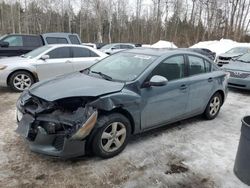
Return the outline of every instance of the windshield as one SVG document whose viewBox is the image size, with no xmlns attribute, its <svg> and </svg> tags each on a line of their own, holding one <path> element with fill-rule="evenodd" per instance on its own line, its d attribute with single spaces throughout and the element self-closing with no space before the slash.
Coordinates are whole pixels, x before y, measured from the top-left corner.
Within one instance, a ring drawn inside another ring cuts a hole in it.
<svg viewBox="0 0 250 188">
<path fill-rule="evenodd" d="M 226 52 L 227 53 L 248 53 L 250 49 L 249 48 L 239 47 L 235 47 L 237 48 L 232 48 L 232 49 Z"/>
<path fill-rule="evenodd" d="M 36 57 L 46 51 L 50 49 L 52 47 L 50 46 L 45 46 L 38 48 L 22 56 L 22 57 L 31 59 Z"/>
<path fill-rule="evenodd" d="M 135 80 L 152 62 L 158 57 L 154 56 L 146 55 L 130 53 L 118 53 L 100 61 L 100 62 L 94 65 L 90 68 L 90 72 L 95 73 L 101 73 L 105 75 L 114 80 L 121 81 L 130 81 Z"/>
<path fill-rule="evenodd" d="M 104 46 L 100 49 L 109 49 L 114 45 L 112 44 L 108 44 Z"/>
<path fill-rule="evenodd" d="M 250 63 L 250 53 L 246 53 L 248 54 L 245 54 L 236 60 L 241 61 L 248 63 Z"/>
<path fill-rule="evenodd" d="M 8 35 L 4 35 L 0 37 L 0 41 L 1 40 L 7 36 Z"/>
</svg>

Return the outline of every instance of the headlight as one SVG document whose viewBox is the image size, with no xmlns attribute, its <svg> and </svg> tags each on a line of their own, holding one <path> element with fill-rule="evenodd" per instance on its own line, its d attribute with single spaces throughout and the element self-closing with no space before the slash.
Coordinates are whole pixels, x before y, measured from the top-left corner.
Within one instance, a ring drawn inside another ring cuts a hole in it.
<svg viewBox="0 0 250 188">
<path fill-rule="evenodd" d="M 8 67 L 4 65 L 0 65 L 0 70 L 3 70 Z"/>
</svg>

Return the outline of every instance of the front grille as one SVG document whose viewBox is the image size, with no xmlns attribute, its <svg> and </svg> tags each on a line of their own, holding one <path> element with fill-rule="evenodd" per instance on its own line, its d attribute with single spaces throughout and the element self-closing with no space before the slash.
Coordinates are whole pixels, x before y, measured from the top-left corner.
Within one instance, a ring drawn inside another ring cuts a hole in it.
<svg viewBox="0 0 250 188">
<path fill-rule="evenodd" d="M 223 57 L 219 56 L 219 59 L 222 60 L 226 60 L 227 61 L 231 59 L 231 57 Z"/>
<path fill-rule="evenodd" d="M 240 72 L 234 71 L 236 72 L 232 71 L 229 71 L 231 77 L 238 78 L 240 78 L 244 79 L 250 76 L 250 74 L 248 73 Z"/>
<path fill-rule="evenodd" d="M 57 136 L 54 141 L 53 144 L 54 147 L 58 150 L 62 150 L 64 145 L 64 136 Z"/>
</svg>

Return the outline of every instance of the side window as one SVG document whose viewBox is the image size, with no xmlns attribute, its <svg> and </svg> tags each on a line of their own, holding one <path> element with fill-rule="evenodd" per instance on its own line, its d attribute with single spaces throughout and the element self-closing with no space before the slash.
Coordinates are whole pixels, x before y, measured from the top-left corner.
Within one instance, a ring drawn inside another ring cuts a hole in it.
<svg viewBox="0 0 250 188">
<path fill-rule="evenodd" d="M 23 36 L 23 40 L 24 46 L 29 47 L 38 47 L 43 45 L 42 41 L 40 36 Z"/>
<path fill-rule="evenodd" d="M 3 40 L 4 42 L 8 42 L 9 44 L 9 46 L 16 47 L 14 46 L 19 46 L 17 47 L 22 46 L 23 46 L 23 40 L 22 36 L 11 36 L 9 37 L 8 37 Z"/>
<path fill-rule="evenodd" d="M 185 69 L 184 56 L 180 55 L 176 56 L 174 56 L 169 58 L 165 60 L 156 67 L 153 72 L 152 76 L 157 75 L 163 76 L 164 77 L 168 79 L 169 81 L 182 78 L 185 77 Z"/>
<path fill-rule="evenodd" d="M 211 72 L 211 63 L 206 60 L 204 60 L 205 64 L 205 68 L 206 72 Z"/>
<path fill-rule="evenodd" d="M 189 74 L 190 76 L 198 74 L 205 73 L 206 71 L 203 58 L 201 58 L 194 56 L 189 55 L 188 57 L 189 61 Z"/>
<path fill-rule="evenodd" d="M 77 36 L 73 35 L 69 35 L 69 38 L 72 44 L 80 44 L 80 42 Z"/>
<path fill-rule="evenodd" d="M 71 58 L 70 52 L 70 48 L 68 47 L 62 47 L 55 49 L 51 51 L 48 53 L 46 54 L 50 56 L 50 59 L 58 59 L 67 58 Z"/>
<path fill-rule="evenodd" d="M 95 53 L 96 52 L 90 51 L 91 57 L 101 57 Z"/>
<path fill-rule="evenodd" d="M 133 47 L 129 45 L 120 45 L 120 48 L 123 49 L 132 49 Z"/>
<path fill-rule="evenodd" d="M 67 39 L 63 38 L 49 37 L 46 38 L 48 44 L 68 44 L 68 43 Z"/>
</svg>

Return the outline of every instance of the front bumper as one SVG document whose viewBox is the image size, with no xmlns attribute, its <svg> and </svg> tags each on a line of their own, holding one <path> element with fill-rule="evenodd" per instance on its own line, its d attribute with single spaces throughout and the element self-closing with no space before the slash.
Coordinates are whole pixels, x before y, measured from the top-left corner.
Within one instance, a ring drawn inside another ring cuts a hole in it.
<svg viewBox="0 0 250 188">
<path fill-rule="evenodd" d="M 242 89 L 246 90 L 250 90 L 250 79 L 246 79 L 238 78 L 230 77 L 228 81 L 228 87 Z"/>
<path fill-rule="evenodd" d="M 85 155 L 85 140 L 76 140 L 69 138 L 65 137 L 67 136 L 63 134 L 48 134 L 42 127 L 38 127 L 35 132 L 35 137 L 31 127 L 33 122 L 34 122 L 34 118 L 32 116 L 28 115 L 24 115 L 21 120 L 21 121 L 18 122 L 18 127 L 16 131 L 19 134 L 25 138 L 26 138 L 29 144 L 31 151 L 56 157 L 65 158 L 72 158 L 81 156 Z"/>
<path fill-rule="evenodd" d="M 31 151 L 51 156 L 63 158 L 72 158 L 81 156 L 85 155 L 85 140 L 74 140 L 68 139 L 61 135 L 49 135 L 39 130 L 36 137 L 34 141 L 29 141 L 29 146 Z"/>
<path fill-rule="evenodd" d="M 8 85 L 7 81 L 9 74 L 10 76 L 11 71 L 4 69 L 5 70 L 0 70 L 0 86 L 7 87 Z"/>
</svg>

